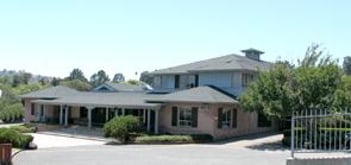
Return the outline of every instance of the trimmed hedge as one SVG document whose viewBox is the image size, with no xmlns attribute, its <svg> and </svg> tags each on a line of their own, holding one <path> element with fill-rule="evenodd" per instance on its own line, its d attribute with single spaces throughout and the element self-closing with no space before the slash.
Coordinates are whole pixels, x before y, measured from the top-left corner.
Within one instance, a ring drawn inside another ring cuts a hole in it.
<svg viewBox="0 0 351 165">
<path fill-rule="evenodd" d="M 146 135 L 148 136 L 142 136 L 136 137 L 135 141 L 134 141 L 135 143 L 144 144 L 156 144 L 161 143 L 159 144 L 166 143 L 189 143 L 193 142 L 191 136 L 187 135 L 150 135 L 152 136 Z"/>
<path fill-rule="evenodd" d="M 9 128 L 17 131 L 21 133 L 32 133 L 36 131 L 36 128 L 34 127 L 27 127 L 24 125 L 20 125 L 16 126 L 13 126 Z"/>
<path fill-rule="evenodd" d="M 18 148 L 26 149 L 33 140 L 33 136 L 29 135 L 23 134 L 13 129 L 7 128 L 0 128 L 0 143 L 11 143 L 13 147 Z"/>
<path fill-rule="evenodd" d="M 166 143 L 171 144 L 190 143 L 198 143 L 209 142 L 213 141 L 213 137 L 211 135 L 205 134 L 195 134 L 191 135 L 148 135 L 140 136 L 135 138 L 134 143 L 141 144 L 164 144 Z"/>
</svg>

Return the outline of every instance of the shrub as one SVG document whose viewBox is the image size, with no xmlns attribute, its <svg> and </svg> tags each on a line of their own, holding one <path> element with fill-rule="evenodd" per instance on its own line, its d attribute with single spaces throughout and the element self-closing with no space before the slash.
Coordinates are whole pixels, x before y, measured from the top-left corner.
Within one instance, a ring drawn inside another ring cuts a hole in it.
<svg viewBox="0 0 351 165">
<path fill-rule="evenodd" d="M 189 136 L 191 136 L 192 137 L 193 141 L 193 142 L 197 143 L 212 142 L 213 140 L 213 136 L 209 134 L 193 134 Z"/>
<path fill-rule="evenodd" d="M 145 136 L 136 137 L 135 142 L 136 143 L 145 144 L 149 144 L 166 143 L 192 143 L 193 141 L 192 137 L 189 135 L 152 135 L 148 136 L 149 135 Z"/>
<path fill-rule="evenodd" d="M 139 130 L 139 122 L 138 118 L 131 116 L 124 116 L 120 117 L 117 117 L 111 120 L 104 125 L 104 129 L 103 127 L 105 137 L 110 137 L 118 139 L 120 142 L 125 143 L 129 140 L 130 136 L 128 135 L 133 132 L 138 132 Z"/>
<path fill-rule="evenodd" d="M 23 125 L 19 125 L 17 126 L 13 126 L 9 128 L 17 131 L 21 133 L 31 133 L 35 132 L 35 128 L 33 127 L 27 127 Z"/>
<path fill-rule="evenodd" d="M 191 135 L 147 135 L 136 137 L 135 142 L 134 140 L 135 143 L 144 144 L 153 144 L 172 143 L 176 144 L 181 143 L 198 143 L 209 142 L 213 141 L 213 137 L 211 135 L 207 134 L 193 134 Z"/>
<path fill-rule="evenodd" d="M 32 142 L 33 140 L 33 136 L 29 135 L 23 134 L 13 129 L 7 128 L 0 128 L 0 143 L 11 143 L 13 147 L 19 148 L 23 148 L 23 149 L 28 147 L 31 141 Z"/>
</svg>

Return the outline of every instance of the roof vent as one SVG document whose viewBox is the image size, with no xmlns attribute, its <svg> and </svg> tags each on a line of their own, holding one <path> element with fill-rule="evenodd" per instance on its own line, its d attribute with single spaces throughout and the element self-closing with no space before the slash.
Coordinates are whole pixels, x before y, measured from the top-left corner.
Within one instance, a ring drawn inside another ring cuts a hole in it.
<svg viewBox="0 0 351 165">
<path fill-rule="evenodd" d="M 246 54 L 244 55 L 248 58 L 258 61 L 260 61 L 260 55 L 265 53 L 261 51 L 256 49 L 250 48 L 248 49 L 240 51 Z"/>
</svg>

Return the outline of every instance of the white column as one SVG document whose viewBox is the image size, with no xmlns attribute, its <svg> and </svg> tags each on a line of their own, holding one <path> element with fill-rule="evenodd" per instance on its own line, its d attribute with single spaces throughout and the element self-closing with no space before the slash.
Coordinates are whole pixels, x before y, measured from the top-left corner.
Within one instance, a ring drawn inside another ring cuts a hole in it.
<svg viewBox="0 0 351 165">
<path fill-rule="evenodd" d="M 68 117 L 69 109 L 68 111 L 69 107 L 67 106 L 65 106 L 65 117 L 64 126 L 68 126 Z"/>
<path fill-rule="evenodd" d="M 92 113 L 91 113 L 93 108 L 91 107 L 87 107 L 88 111 L 88 128 L 90 129 L 92 126 Z"/>
<path fill-rule="evenodd" d="M 42 120 L 44 122 L 46 122 L 46 115 L 47 107 L 44 103 L 43 105 L 43 109 Z"/>
<path fill-rule="evenodd" d="M 60 105 L 60 110 L 59 123 L 61 126 L 63 123 L 63 105 Z"/>
<path fill-rule="evenodd" d="M 122 108 L 122 116 L 125 116 L 125 110 L 126 109 Z"/>
<path fill-rule="evenodd" d="M 118 109 L 115 109 L 115 117 L 118 117 Z"/>
<path fill-rule="evenodd" d="M 109 118 L 109 110 L 107 106 L 106 108 L 106 112 L 105 110 L 106 116 L 105 114 L 106 122 L 107 122 Z"/>
<path fill-rule="evenodd" d="M 146 109 L 143 109 L 143 124 L 146 124 Z"/>
<path fill-rule="evenodd" d="M 155 111 L 155 121 L 154 128 L 155 126 L 154 131 L 154 133 L 157 134 L 159 133 L 159 126 L 157 125 L 159 125 L 158 121 L 159 117 L 159 110 L 155 109 L 157 110 L 153 110 Z"/>
<path fill-rule="evenodd" d="M 151 115 L 151 111 L 149 108 L 147 111 L 147 117 L 148 115 L 147 122 L 147 131 L 150 131 L 150 123 Z"/>
</svg>

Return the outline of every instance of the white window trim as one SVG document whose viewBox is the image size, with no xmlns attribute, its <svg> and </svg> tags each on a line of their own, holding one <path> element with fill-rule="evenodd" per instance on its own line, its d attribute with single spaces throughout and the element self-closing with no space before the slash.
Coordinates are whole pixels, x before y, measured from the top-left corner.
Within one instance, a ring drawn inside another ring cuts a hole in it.
<svg viewBox="0 0 351 165">
<path fill-rule="evenodd" d="M 222 122 L 222 127 L 220 128 L 225 129 L 231 129 L 232 127 L 232 119 L 233 121 L 232 116 L 233 110 L 229 108 L 225 108 L 227 109 L 223 109 L 221 116 L 222 114 L 222 120 L 221 124 Z M 226 114 L 225 119 L 223 118 L 224 114 Z M 229 123 L 229 127 L 228 125 Z M 226 123 L 228 124 L 225 124 Z"/>
</svg>

